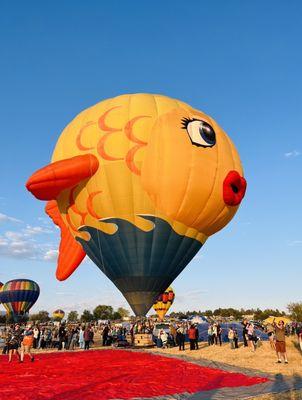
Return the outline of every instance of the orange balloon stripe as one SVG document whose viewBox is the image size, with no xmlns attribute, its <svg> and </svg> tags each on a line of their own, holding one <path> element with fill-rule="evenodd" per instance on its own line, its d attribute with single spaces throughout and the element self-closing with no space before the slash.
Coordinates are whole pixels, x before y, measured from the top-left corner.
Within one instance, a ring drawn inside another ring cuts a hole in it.
<svg viewBox="0 0 302 400">
<path fill-rule="evenodd" d="M 110 161 L 123 160 L 123 158 L 122 158 L 111 156 L 105 151 L 105 143 L 107 139 L 112 133 L 111 131 L 110 133 L 106 133 L 99 141 L 97 146 L 97 150 L 100 156 L 104 159 Z"/>
<path fill-rule="evenodd" d="M 81 141 L 82 137 L 82 135 L 87 127 L 94 125 L 96 125 L 96 122 L 90 121 L 89 121 L 81 128 L 76 138 L 76 144 L 79 149 L 80 150 L 84 151 L 86 150 L 90 150 L 94 148 L 92 147 L 87 147 L 83 145 Z"/>
<path fill-rule="evenodd" d="M 133 127 L 136 122 L 137 121 L 142 118 L 151 118 L 151 116 L 143 115 L 141 116 L 137 116 L 133 118 L 127 122 L 124 128 L 124 131 L 128 139 L 135 143 L 143 145 L 147 145 L 147 143 L 135 137 L 132 130 L 133 130 Z"/>
<path fill-rule="evenodd" d="M 137 175 L 141 175 L 141 172 L 137 167 L 134 162 L 134 158 L 135 154 L 140 148 L 144 146 L 145 145 L 138 144 L 129 150 L 126 156 L 125 160 L 128 167 L 131 171 Z"/>
<path fill-rule="evenodd" d="M 98 125 L 101 130 L 107 132 L 114 132 L 121 131 L 121 129 L 117 128 L 109 127 L 106 123 L 106 118 L 109 113 L 113 110 L 122 107 L 120 106 L 116 106 L 111 108 L 102 114 L 98 121 Z"/>
<path fill-rule="evenodd" d="M 91 216 L 97 219 L 98 219 L 102 218 L 94 211 L 93 206 L 93 200 L 95 196 L 103 192 L 101 191 L 97 191 L 89 194 L 86 204 L 87 204 L 87 209 L 88 211 Z"/>
</svg>

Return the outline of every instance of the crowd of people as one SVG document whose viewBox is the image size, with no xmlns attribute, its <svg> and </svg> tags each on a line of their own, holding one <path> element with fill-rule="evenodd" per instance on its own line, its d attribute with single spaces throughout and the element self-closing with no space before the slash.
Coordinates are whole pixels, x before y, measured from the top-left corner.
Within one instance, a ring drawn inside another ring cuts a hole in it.
<svg viewBox="0 0 302 400">
<path fill-rule="evenodd" d="M 197 350 L 200 335 L 197 324 L 190 324 L 186 322 L 169 323 L 169 329 L 160 329 L 156 332 L 156 324 L 150 320 L 146 320 L 127 325 L 106 323 L 98 324 L 77 324 L 55 323 L 33 325 L 29 323 L 23 327 L 19 324 L 7 326 L 0 330 L 0 337 L 4 343 L 2 353 L 8 355 L 8 361 L 12 361 L 14 354 L 22 363 L 26 354 L 33 363 L 34 357 L 31 351 L 33 349 L 73 350 L 78 349 L 89 350 L 91 345 L 95 343 L 96 337 L 98 346 L 128 346 L 133 345 L 135 335 L 144 333 L 152 335 L 156 346 L 165 348 L 178 346 L 180 351 L 184 351 L 187 338 L 190 344 L 190 350 Z M 302 325 L 286 325 L 282 320 L 277 323 L 268 324 L 265 329 L 272 349 L 276 352 L 278 363 L 288 363 L 285 337 L 290 334 L 296 334 L 302 351 Z M 238 327 L 231 325 L 223 329 L 218 321 L 208 324 L 207 335 L 207 341 L 209 346 L 217 345 L 222 346 L 223 339 L 227 339 L 232 350 L 239 348 L 239 336 Z M 250 348 L 254 353 L 261 339 L 256 334 L 260 326 L 255 326 L 253 322 L 246 320 L 241 322 L 243 346 Z"/>
</svg>

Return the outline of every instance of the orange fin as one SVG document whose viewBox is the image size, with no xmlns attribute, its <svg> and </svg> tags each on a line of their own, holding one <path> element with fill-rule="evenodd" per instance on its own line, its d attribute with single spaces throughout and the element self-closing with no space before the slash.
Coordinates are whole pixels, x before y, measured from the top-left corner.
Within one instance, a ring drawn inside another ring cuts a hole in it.
<svg viewBox="0 0 302 400">
<path fill-rule="evenodd" d="M 56 200 L 52 200 L 46 203 L 45 211 L 48 215 L 53 221 L 61 230 L 61 240 L 59 248 L 59 253 L 56 274 L 57 280 L 64 280 L 69 277 L 80 264 L 86 255 L 85 251 L 83 249 L 80 244 L 76 241 L 65 224 L 61 216 Z"/>
<path fill-rule="evenodd" d="M 98 160 L 94 155 L 89 154 L 85 155 L 81 155 L 52 163 L 35 172 L 29 179 L 26 184 L 26 188 L 37 198 L 41 200 L 53 200 L 65 189 L 73 187 L 83 180 L 92 176 L 97 171 L 99 164 Z"/>
</svg>

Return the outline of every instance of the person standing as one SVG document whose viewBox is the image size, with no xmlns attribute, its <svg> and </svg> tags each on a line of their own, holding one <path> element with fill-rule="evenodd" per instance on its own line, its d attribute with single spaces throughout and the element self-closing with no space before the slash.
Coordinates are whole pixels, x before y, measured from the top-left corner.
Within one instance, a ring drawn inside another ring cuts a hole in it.
<svg viewBox="0 0 302 400">
<path fill-rule="evenodd" d="M 195 348 L 195 346 L 196 334 L 194 325 L 191 325 L 188 331 L 188 335 L 190 343 L 190 350 L 194 350 Z"/>
<path fill-rule="evenodd" d="M 235 349 L 235 345 L 234 338 L 235 334 L 233 329 L 234 328 L 230 327 L 228 333 L 228 337 L 230 344 L 231 349 Z"/>
<path fill-rule="evenodd" d="M 176 341 L 176 329 L 174 325 L 172 323 L 170 326 L 170 334 L 173 339 L 174 344 L 173 345 L 174 348 Z"/>
<path fill-rule="evenodd" d="M 218 322 L 217 327 L 217 338 L 219 342 L 219 345 L 222 346 L 222 329 L 220 324 Z"/>
<path fill-rule="evenodd" d="M 39 328 L 35 325 L 33 329 L 33 347 L 35 350 L 38 346 L 40 336 L 40 332 Z"/>
<path fill-rule="evenodd" d="M 12 360 L 12 356 L 16 354 L 18 354 L 17 355 L 20 361 L 20 355 L 18 349 L 19 349 L 22 338 L 22 332 L 20 326 L 17 324 L 16 326 L 11 328 L 8 334 L 6 343 L 7 345 L 7 349 L 9 357 L 9 362 L 13 361 Z"/>
<path fill-rule="evenodd" d="M 59 339 L 59 345 L 58 350 L 64 350 L 67 338 L 67 331 L 65 327 L 65 324 L 62 324 L 59 329 L 58 333 Z"/>
<path fill-rule="evenodd" d="M 84 349 L 84 330 L 83 326 L 81 326 L 79 332 L 79 347 L 80 349 Z"/>
<path fill-rule="evenodd" d="M 235 349 L 238 349 L 239 348 L 238 343 L 238 333 L 236 329 L 234 328 L 233 327 L 234 337 L 234 343 Z"/>
<path fill-rule="evenodd" d="M 212 344 L 218 345 L 217 344 L 217 325 L 218 324 L 214 323 L 212 329 Z"/>
<path fill-rule="evenodd" d="M 274 328 L 272 324 L 268 324 L 266 327 L 266 332 L 269 338 L 269 339 L 271 350 L 272 348 L 275 352 L 276 350 L 274 336 Z"/>
<path fill-rule="evenodd" d="M 88 325 L 85 330 L 84 333 L 84 340 L 85 344 L 84 348 L 85 350 L 89 350 L 90 346 L 90 343 L 93 339 L 93 333 L 92 328 Z"/>
<path fill-rule="evenodd" d="M 273 324 L 275 330 L 276 350 L 278 360 L 277 363 L 282 363 L 281 358 L 283 358 L 285 364 L 288 364 L 286 349 L 285 332 L 285 325 L 283 320 L 280 320 L 277 325 L 274 321 Z"/>
<path fill-rule="evenodd" d="M 184 328 L 183 326 L 179 326 L 177 330 L 177 342 L 179 346 L 179 351 L 183 350 L 184 352 L 185 348 L 185 333 Z"/>
<path fill-rule="evenodd" d="M 102 337 L 102 345 L 105 346 L 107 345 L 109 330 L 108 324 L 107 326 L 106 324 L 103 330 Z"/>
<path fill-rule="evenodd" d="M 247 338 L 248 334 L 247 325 L 248 327 L 248 322 L 245 318 L 241 323 L 243 327 L 242 331 L 244 347 L 248 347 L 248 343 Z"/>
<path fill-rule="evenodd" d="M 34 361 L 34 357 L 31 353 L 31 349 L 33 345 L 34 341 L 34 333 L 31 325 L 28 325 L 25 330 L 23 334 L 23 339 L 21 344 L 21 348 L 20 361 L 22 363 L 24 359 L 24 354 L 28 354 L 29 357 L 32 363 Z"/>
<path fill-rule="evenodd" d="M 212 341 L 213 331 L 212 326 L 213 325 L 209 324 L 207 332 L 208 336 L 208 344 L 209 346 L 212 345 Z"/>
<path fill-rule="evenodd" d="M 247 327 L 248 343 L 253 353 L 255 350 L 255 343 L 254 330 L 254 326 L 252 322 L 248 323 Z"/>
<path fill-rule="evenodd" d="M 195 350 L 198 350 L 198 346 L 199 334 L 198 326 L 196 323 L 195 328 Z"/>
</svg>

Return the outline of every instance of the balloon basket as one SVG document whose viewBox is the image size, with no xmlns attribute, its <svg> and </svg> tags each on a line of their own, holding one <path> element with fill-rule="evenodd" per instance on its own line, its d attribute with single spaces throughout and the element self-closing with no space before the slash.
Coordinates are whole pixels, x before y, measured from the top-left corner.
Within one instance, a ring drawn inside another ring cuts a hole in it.
<svg viewBox="0 0 302 400">
<path fill-rule="evenodd" d="M 134 343 L 133 343 L 135 347 L 153 347 L 154 345 L 152 334 L 135 334 L 134 337 Z"/>
</svg>

